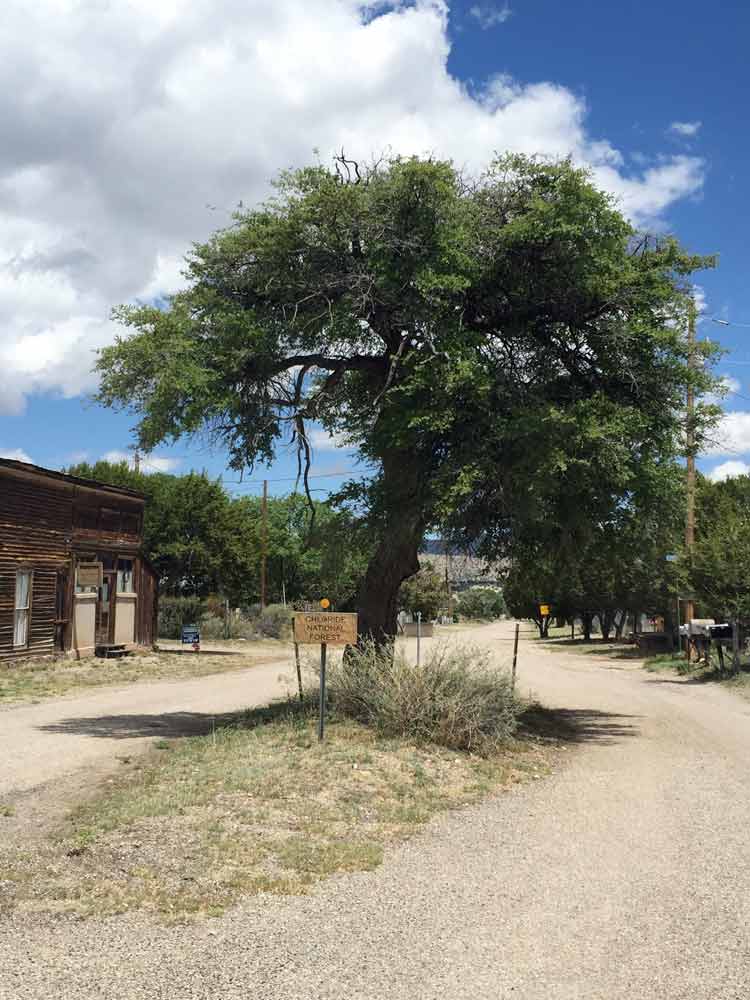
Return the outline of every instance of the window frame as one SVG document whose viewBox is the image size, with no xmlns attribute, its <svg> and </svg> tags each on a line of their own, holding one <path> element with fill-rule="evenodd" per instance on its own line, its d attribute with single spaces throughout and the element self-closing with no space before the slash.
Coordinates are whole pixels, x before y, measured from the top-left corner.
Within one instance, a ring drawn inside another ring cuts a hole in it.
<svg viewBox="0 0 750 1000">
<path fill-rule="evenodd" d="M 116 587 L 115 591 L 116 595 L 123 594 L 132 595 L 136 595 L 135 584 L 136 560 L 135 556 L 123 556 L 118 554 L 115 564 L 116 580 Z M 129 572 L 131 589 L 127 590 L 121 590 L 120 585 L 122 576 L 125 572 Z M 130 563 L 130 567 L 129 571 L 122 569 L 120 565 L 123 561 Z"/>
<path fill-rule="evenodd" d="M 34 572 L 33 567 L 23 566 L 19 566 L 16 570 L 15 579 L 16 583 L 14 595 L 13 640 L 13 650 L 28 649 L 30 644 L 31 625 L 33 602 L 33 594 Z M 18 579 L 23 574 L 28 576 L 28 592 L 27 605 L 23 608 L 19 608 L 17 603 L 18 595 Z M 18 628 L 18 616 L 20 612 L 25 612 L 26 616 L 25 640 L 22 644 L 16 641 Z"/>
</svg>

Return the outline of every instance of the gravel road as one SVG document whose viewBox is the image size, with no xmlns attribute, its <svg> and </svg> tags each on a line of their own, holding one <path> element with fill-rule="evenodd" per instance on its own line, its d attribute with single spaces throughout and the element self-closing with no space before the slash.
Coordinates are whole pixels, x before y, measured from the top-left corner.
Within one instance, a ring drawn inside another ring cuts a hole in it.
<svg viewBox="0 0 750 1000">
<path fill-rule="evenodd" d="M 392 851 L 375 872 L 333 878 L 307 897 L 255 899 L 220 918 L 190 927 L 161 927 L 135 915 L 88 922 L 17 915 L 0 923 L 0 999 L 109 998 L 113 1000 L 248 1000 L 437 1000 L 747 1000 L 750 996 L 750 768 L 750 704 L 727 692 L 640 671 L 634 664 L 586 655 L 554 654 L 526 641 L 519 655 L 521 685 L 550 706 L 567 710 L 579 733 L 560 772 L 436 821 L 422 835 Z M 178 684 L 190 697 L 183 710 L 218 699 L 215 677 Z M 255 668 L 244 680 L 237 673 L 221 680 L 246 696 L 272 680 L 267 668 Z M 471 637 L 508 655 L 509 624 L 475 630 Z M 76 710 L 101 698 L 106 712 L 139 694 L 131 689 L 75 699 Z M 31 708 L 0 713 L 3 730 L 16 713 L 29 723 Z M 58 725 L 71 714 L 70 701 L 57 703 Z M 79 739 L 62 727 L 50 734 L 62 743 Z"/>
</svg>

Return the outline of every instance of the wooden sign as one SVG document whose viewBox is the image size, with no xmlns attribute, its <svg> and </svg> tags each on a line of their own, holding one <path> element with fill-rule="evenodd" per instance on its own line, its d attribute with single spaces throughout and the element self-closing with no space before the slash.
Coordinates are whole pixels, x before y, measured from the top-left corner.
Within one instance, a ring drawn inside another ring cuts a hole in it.
<svg viewBox="0 0 750 1000">
<path fill-rule="evenodd" d="M 304 644 L 349 645 L 357 644 L 357 613 L 345 613 L 295 612 L 294 617 L 294 642 Z"/>
<path fill-rule="evenodd" d="M 98 587 L 102 585 L 102 563 L 97 562 L 91 563 L 79 563 L 77 569 L 77 583 L 79 587 Z"/>
</svg>

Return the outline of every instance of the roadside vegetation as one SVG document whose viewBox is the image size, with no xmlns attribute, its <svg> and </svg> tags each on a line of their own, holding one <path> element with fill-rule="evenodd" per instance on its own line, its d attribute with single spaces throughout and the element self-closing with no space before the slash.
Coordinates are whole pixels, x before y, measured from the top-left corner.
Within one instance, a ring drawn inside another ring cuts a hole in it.
<svg viewBox="0 0 750 1000">
<path fill-rule="evenodd" d="M 690 683 L 701 684 L 719 684 L 735 691 L 743 697 L 750 699 L 750 662 L 747 656 L 741 657 L 739 670 L 734 673 L 731 667 L 731 651 L 725 654 L 725 667 L 722 671 L 716 652 L 712 652 L 708 665 L 702 661 L 689 663 L 683 654 L 675 653 L 665 654 L 648 658 L 643 666 L 650 672 L 673 671 Z"/>
<path fill-rule="evenodd" d="M 260 893 L 304 893 L 320 879 L 337 872 L 370 870 L 380 863 L 387 848 L 412 835 L 437 813 L 474 802 L 494 791 L 549 771 L 555 738 L 516 734 L 517 721 L 524 708 L 513 696 L 506 677 L 466 651 L 435 654 L 426 667 L 424 681 L 397 656 L 389 676 L 375 679 L 383 654 L 372 647 L 353 657 L 351 674 L 341 666 L 332 668 L 329 717 L 324 743 L 317 741 L 315 700 L 292 701 L 220 719 L 202 735 L 159 741 L 145 757 L 123 758 L 121 774 L 73 812 L 55 836 L 0 847 L 4 906 L 89 915 L 143 909 L 167 920 L 216 915 L 245 896 Z"/>
</svg>

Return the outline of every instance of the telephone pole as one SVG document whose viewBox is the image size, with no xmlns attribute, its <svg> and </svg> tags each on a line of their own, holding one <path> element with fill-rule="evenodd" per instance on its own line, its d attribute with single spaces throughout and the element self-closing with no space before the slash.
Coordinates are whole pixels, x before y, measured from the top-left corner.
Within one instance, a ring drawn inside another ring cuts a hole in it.
<svg viewBox="0 0 750 1000">
<path fill-rule="evenodd" d="M 692 554 L 695 538 L 695 504 L 696 482 L 695 455 L 695 399 L 693 383 L 689 381 L 687 389 L 686 404 L 686 505 L 685 548 L 688 559 Z M 691 295 L 688 317 L 688 370 L 691 377 L 696 364 L 695 341 L 695 327 L 696 311 L 694 302 Z M 684 620 L 688 623 L 696 616 L 693 600 L 688 598 L 685 602 Z"/>
<path fill-rule="evenodd" d="M 261 564 L 260 597 L 261 608 L 265 608 L 267 603 L 267 559 L 268 537 L 268 480 L 263 480 L 263 491 L 261 505 Z"/>
</svg>

